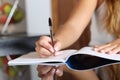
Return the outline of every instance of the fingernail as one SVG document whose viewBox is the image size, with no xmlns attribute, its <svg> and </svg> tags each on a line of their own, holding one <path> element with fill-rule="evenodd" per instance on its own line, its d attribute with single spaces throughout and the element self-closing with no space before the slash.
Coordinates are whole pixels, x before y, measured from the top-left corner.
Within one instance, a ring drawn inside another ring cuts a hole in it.
<svg viewBox="0 0 120 80">
<path fill-rule="evenodd" d="M 54 52 L 53 48 L 52 47 L 50 50 L 53 54 Z"/>
<path fill-rule="evenodd" d="M 63 75 L 63 71 L 59 69 L 58 70 L 57 68 L 56 73 L 58 76 L 62 76 Z"/>
<path fill-rule="evenodd" d="M 56 73 L 60 74 L 58 73 L 62 72 L 58 69 L 56 71 Z"/>
<path fill-rule="evenodd" d="M 59 48 L 57 47 L 55 47 L 55 51 L 59 51 Z"/>
<path fill-rule="evenodd" d="M 102 53 L 104 53 L 104 50 L 99 51 Z"/>
<path fill-rule="evenodd" d="M 61 52 L 55 52 L 55 56 L 62 54 Z"/>
<path fill-rule="evenodd" d="M 54 74 L 55 73 L 55 69 L 52 69 L 51 73 Z"/>
<path fill-rule="evenodd" d="M 108 54 L 111 54 L 112 52 L 113 51 L 109 51 Z"/>
<path fill-rule="evenodd" d="M 98 49 L 97 48 L 93 48 L 93 50 L 97 51 Z"/>
</svg>

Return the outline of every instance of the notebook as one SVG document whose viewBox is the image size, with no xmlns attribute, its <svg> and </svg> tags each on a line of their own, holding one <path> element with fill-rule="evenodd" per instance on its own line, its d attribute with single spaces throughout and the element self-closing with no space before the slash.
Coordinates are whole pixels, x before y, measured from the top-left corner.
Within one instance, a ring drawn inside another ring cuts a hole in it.
<svg viewBox="0 0 120 80">
<path fill-rule="evenodd" d="M 21 56 L 15 59 L 9 61 L 8 64 L 10 66 L 25 65 L 43 65 L 56 66 L 67 65 L 68 68 L 76 70 L 85 70 L 98 68 L 114 64 L 119 64 L 120 62 L 120 54 L 110 54 L 102 53 L 95 51 L 93 51 L 93 47 L 84 47 L 79 50 L 70 49 L 66 50 L 59 51 L 59 55 L 55 56 L 51 56 L 47 58 L 40 58 L 36 52 L 31 52 L 27 54 Z"/>
</svg>

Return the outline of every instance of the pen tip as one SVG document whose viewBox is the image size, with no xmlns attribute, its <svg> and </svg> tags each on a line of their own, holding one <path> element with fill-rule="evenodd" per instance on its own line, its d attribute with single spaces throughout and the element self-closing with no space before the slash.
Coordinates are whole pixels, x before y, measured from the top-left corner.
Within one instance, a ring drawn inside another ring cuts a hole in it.
<svg viewBox="0 0 120 80">
<path fill-rule="evenodd" d="M 50 17 L 49 20 L 49 26 L 52 26 L 52 22 Z"/>
</svg>

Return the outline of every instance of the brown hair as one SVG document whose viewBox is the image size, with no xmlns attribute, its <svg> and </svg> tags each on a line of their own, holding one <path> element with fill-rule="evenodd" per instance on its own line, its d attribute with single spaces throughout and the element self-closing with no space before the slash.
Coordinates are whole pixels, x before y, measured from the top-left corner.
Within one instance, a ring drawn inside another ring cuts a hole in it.
<svg viewBox="0 0 120 80">
<path fill-rule="evenodd" d="M 105 20 L 106 24 L 106 27 L 109 33 L 116 35 L 115 36 L 120 38 L 120 0 L 105 0 L 106 2 L 107 8 L 106 6 L 107 10 L 106 8 L 106 14 L 105 18 L 106 22 Z M 110 75 L 111 79 L 112 80 L 120 80 L 120 64 L 116 64 L 118 65 L 114 65 L 106 67 L 107 70 L 109 75 Z"/>
<path fill-rule="evenodd" d="M 107 5 L 106 9 L 107 7 L 106 12 L 105 19 L 106 21 L 105 20 L 106 24 L 106 27 L 108 31 L 109 32 L 116 35 L 118 37 L 120 37 L 120 0 L 105 0 Z"/>
</svg>

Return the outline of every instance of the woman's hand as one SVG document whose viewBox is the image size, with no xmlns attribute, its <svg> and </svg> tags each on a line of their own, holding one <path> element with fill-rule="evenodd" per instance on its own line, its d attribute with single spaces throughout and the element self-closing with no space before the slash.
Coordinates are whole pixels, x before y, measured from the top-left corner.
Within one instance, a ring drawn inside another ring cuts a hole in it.
<svg viewBox="0 0 120 80">
<path fill-rule="evenodd" d="M 35 47 L 36 51 L 41 58 L 45 58 L 53 55 L 53 52 L 56 56 L 57 55 L 57 51 L 59 51 L 61 46 L 59 42 L 56 40 L 54 40 L 54 47 L 52 46 L 52 42 L 50 37 L 46 36 L 41 36 L 39 40 L 37 41 L 36 42 L 36 49 Z"/>
<path fill-rule="evenodd" d="M 40 64 L 37 68 L 38 74 L 38 76 L 42 78 L 42 80 L 55 80 L 53 79 L 55 74 L 57 76 L 62 76 L 63 74 L 63 72 L 62 67 L 58 67 L 44 66 L 42 65 L 41 67 Z"/>
<path fill-rule="evenodd" d="M 104 52 L 109 54 L 113 53 L 114 54 L 120 54 L 120 38 L 117 39 L 109 43 L 103 45 L 97 46 L 94 47 L 94 50 L 100 52 Z"/>
<path fill-rule="evenodd" d="M 36 49 L 35 47 L 36 51 L 41 58 L 45 58 L 51 56 L 55 55 L 53 54 L 57 55 L 60 53 L 57 54 L 57 51 L 59 51 L 61 46 L 60 47 L 60 43 L 56 40 L 54 40 L 54 47 L 52 46 L 52 42 L 50 37 L 46 36 L 44 36 L 40 37 L 40 38 L 36 43 Z M 61 68 L 60 67 L 46 66 L 40 65 L 42 66 L 38 66 L 37 71 L 38 69 L 38 74 L 42 79 L 43 80 L 53 80 L 54 74 L 56 74 L 58 76 L 62 76 L 63 72 Z"/>
</svg>

